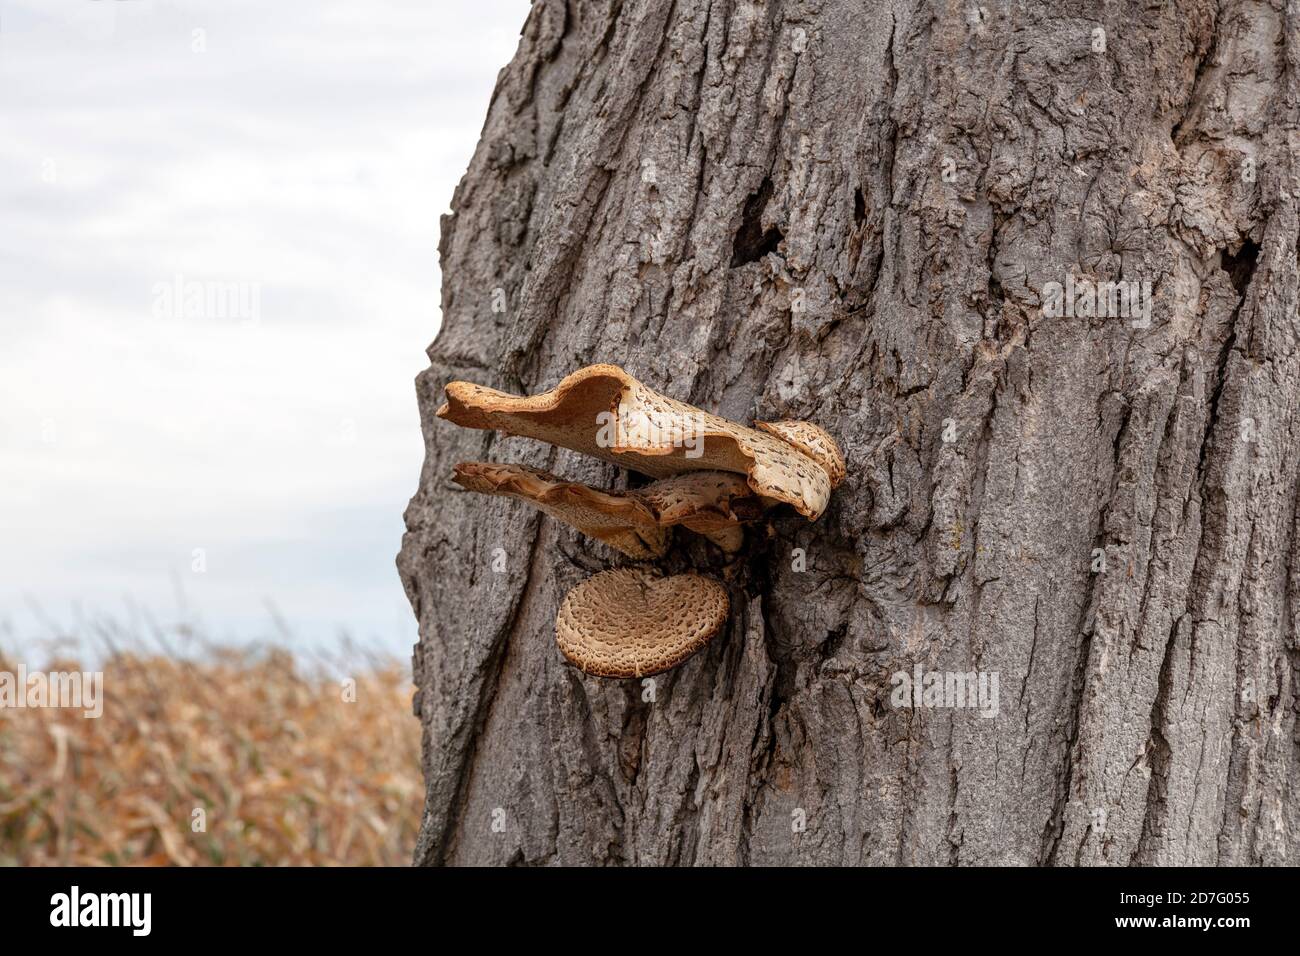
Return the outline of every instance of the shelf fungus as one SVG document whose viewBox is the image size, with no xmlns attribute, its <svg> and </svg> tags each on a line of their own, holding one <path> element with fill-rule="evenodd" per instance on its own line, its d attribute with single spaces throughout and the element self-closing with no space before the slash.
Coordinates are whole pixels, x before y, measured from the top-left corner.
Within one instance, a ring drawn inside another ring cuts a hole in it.
<svg viewBox="0 0 1300 956">
<path fill-rule="evenodd" d="M 745 475 L 752 491 L 768 502 L 789 504 L 806 517 L 815 521 L 827 506 L 833 479 L 821 462 L 790 439 L 791 423 L 777 423 L 784 431 L 766 432 L 743 426 L 656 393 L 615 365 L 592 365 L 566 376 L 554 389 L 524 398 L 462 381 L 446 385 L 446 402 L 438 409 L 438 416 L 463 427 L 498 430 L 507 434 L 529 437 L 577 451 L 656 478 L 697 470 L 724 471 Z"/>
<path fill-rule="evenodd" d="M 454 466 L 453 481 L 469 490 L 524 500 L 555 518 L 635 559 L 661 558 L 668 549 L 668 529 L 678 525 L 705 536 L 729 553 L 738 551 L 743 539 L 743 523 L 759 518 L 764 508 L 741 476 L 724 472 L 693 472 L 658 481 L 634 491 L 600 490 L 581 483 L 566 481 L 544 471 L 513 464 L 466 462 Z"/>
<path fill-rule="evenodd" d="M 510 497 L 528 502 L 547 514 L 633 558 L 644 559 L 662 556 L 667 549 L 668 532 L 644 501 L 634 494 L 598 490 L 583 484 L 564 481 L 546 472 L 517 465 L 479 462 L 466 462 L 455 465 L 453 480 L 467 490 Z"/>
<path fill-rule="evenodd" d="M 646 569 L 624 568 L 598 573 L 572 589 L 564 598 L 556 620 L 557 643 L 565 657 L 585 673 L 600 677 L 629 678 L 650 676 L 673 668 L 694 654 L 724 628 L 730 610 L 727 590 L 715 580 L 695 574 L 660 576 Z"/>
<path fill-rule="evenodd" d="M 453 479 L 468 490 L 520 499 L 637 560 L 659 559 L 667 552 L 670 530 L 677 525 L 704 536 L 730 554 L 741 550 L 745 526 L 777 504 L 787 504 L 812 521 L 826 509 L 831 491 L 846 478 L 845 458 L 833 438 L 817 425 L 803 421 L 756 422 L 752 429 L 658 394 L 614 365 L 593 365 L 573 373 L 547 392 L 525 398 L 466 382 L 450 382 L 438 416 L 458 425 L 537 439 L 595 457 L 657 479 L 644 487 L 625 491 L 599 489 L 521 465 L 472 462 L 456 464 Z M 586 673 L 606 677 L 640 677 L 662 672 L 684 661 L 722 629 L 729 611 L 727 592 L 719 582 L 694 574 L 663 577 L 651 570 L 630 568 L 598 573 L 566 594 L 556 622 L 557 642 L 566 657 Z"/>
</svg>

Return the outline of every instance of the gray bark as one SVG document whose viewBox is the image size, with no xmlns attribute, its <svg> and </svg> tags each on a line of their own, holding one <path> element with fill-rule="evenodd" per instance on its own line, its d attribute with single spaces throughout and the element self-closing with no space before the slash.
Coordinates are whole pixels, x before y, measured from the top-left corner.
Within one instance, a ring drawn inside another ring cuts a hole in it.
<svg viewBox="0 0 1300 956">
<path fill-rule="evenodd" d="M 414 663 L 428 797 L 415 861 L 426 864 L 1273 864 L 1295 862 L 1299 841 L 1297 475 L 1300 448 L 1297 278 L 1300 9 L 1295 3 L 1187 0 L 1174 4 L 901 0 L 535 0 L 441 234 L 443 324 L 417 386 L 427 452 L 398 564 L 421 630 Z M 618 363 L 659 391 L 737 420 L 799 418 L 819 422 L 845 446 L 850 476 L 816 524 L 784 512 L 751 534 L 732 566 L 706 545 L 682 544 L 661 565 L 727 576 L 733 606 L 729 631 L 654 686 L 584 677 L 557 653 L 552 622 L 563 594 L 587 575 L 627 561 L 514 501 L 461 494 L 447 479 L 456 460 L 514 460 L 599 485 L 626 486 L 619 469 L 538 443 L 458 429 L 433 417 L 445 382 L 462 378 L 522 393 L 548 388 L 582 364 Z M 1043 288 L 1068 276 L 1152 281 L 1151 328 L 1119 318 L 1043 316 Z M 922 670 L 998 674 L 999 711 L 897 706 L 894 674 Z"/>
</svg>

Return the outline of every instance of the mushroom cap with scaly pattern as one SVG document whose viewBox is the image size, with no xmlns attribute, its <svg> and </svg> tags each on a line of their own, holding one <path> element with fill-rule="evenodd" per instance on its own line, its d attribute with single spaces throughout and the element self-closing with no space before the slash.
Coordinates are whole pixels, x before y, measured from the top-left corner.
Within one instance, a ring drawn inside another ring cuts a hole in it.
<svg viewBox="0 0 1300 956">
<path fill-rule="evenodd" d="M 778 437 L 818 463 L 829 476 L 832 489 L 843 482 L 847 475 L 846 461 L 838 443 L 821 427 L 811 422 L 799 420 L 782 420 L 774 422 L 755 421 L 756 428 Z"/>
<path fill-rule="evenodd" d="M 727 590 L 715 580 L 691 573 L 664 577 L 643 569 L 624 568 L 598 573 L 570 590 L 563 601 L 556 619 L 557 644 L 566 658 L 585 673 L 598 677 L 631 678 L 650 676 L 671 669 L 697 652 L 724 628 L 730 610 Z"/>
</svg>

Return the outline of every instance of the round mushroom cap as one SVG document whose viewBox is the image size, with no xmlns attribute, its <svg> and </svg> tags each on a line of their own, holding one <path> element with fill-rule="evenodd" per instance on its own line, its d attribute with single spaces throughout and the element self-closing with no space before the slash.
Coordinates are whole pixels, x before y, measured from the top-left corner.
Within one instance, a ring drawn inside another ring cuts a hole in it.
<svg viewBox="0 0 1300 956">
<path fill-rule="evenodd" d="M 601 677 L 630 678 L 654 675 L 676 666 L 698 651 L 723 628 L 730 611 L 727 590 L 715 580 L 692 573 L 663 577 L 645 569 L 623 568 L 599 573 L 573 588 L 564 598 L 556 620 L 556 640 L 564 656 L 585 673 Z"/>
</svg>

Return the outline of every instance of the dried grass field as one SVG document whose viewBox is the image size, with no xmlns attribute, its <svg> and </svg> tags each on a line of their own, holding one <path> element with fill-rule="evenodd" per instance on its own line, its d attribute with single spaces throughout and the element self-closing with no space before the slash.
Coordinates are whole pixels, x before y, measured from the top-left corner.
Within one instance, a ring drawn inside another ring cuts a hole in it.
<svg viewBox="0 0 1300 956">
<path fill-rule="evenodd" d="M 103 715 L 89 720 L 79 710 L 55 708 L 0 709 L 0 865 L 177 865 L 181 866 L 360 865 L 408 865 L 421 809 L 418 724 L 411 714 L 411 681 L 404 667 L 380 661 L 355 674 L 355 700 L 349 701 L 343 678 L 327 676 L 323 668 L 298 663 L 284 651 L 255 652 L 223 650 L 187 661 L 160 653 L 112 653 L 95 667 L 103 672 Z M 41 670 L 80 670 L 75 661 L 54 659 Z M 0 650 L 0 671 L 16 671 L 16 662 Z"/>
</svg>

